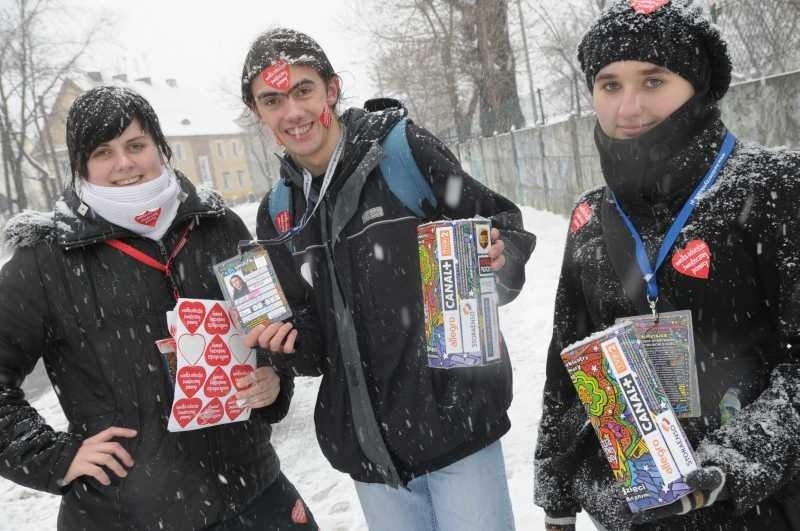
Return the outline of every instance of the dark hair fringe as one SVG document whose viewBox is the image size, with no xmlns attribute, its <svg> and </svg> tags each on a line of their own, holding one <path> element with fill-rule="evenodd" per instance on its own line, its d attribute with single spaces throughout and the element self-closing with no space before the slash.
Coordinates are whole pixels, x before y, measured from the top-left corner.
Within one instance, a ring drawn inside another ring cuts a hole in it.
<svg viewBox="0 0 800 531">
<path fill-rule="evenodd" d="M 92 89 L 78 96 L 69 109 L 66 126 L 66 135 L 73 185 L 76 177 L 87 177 L 87 165 L 92 152 L 100 145 L 120 136 L 133 120 L 137 120 L 145 132 L 151 136 L 166 161 L 171 162 L 172 151 L 162 131 L 157 115 L 147 100 L 133 90 L 124 87 L 108 86 L 100 86 Z"/>
</svg>

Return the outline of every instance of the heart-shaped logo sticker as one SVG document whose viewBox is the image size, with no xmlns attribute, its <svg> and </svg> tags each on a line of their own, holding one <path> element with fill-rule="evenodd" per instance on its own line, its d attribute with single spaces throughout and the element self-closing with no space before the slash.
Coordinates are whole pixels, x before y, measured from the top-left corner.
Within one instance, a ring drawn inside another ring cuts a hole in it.
<svg viewBox="0 0 800 531">
<path fill-rule="evenodd" d="M 570 232 L 573 234 L 577 232 L 588 223 L 592 216 L 593 212 L 591 205 L 587 202 L 582 202 L 573 211 L 570 222 Z"/>
<path fill-rule="evenodd" d="M 202 406 L 202 400 L 198 398 L 184 398 L 176 401 L 173 407 L 173 416 L 179 425 L 184 428 L 195 418 Z"/>
<path fill-rule="evenodd" d="M 222 397 L 227 395 L 231 390 L 231 383 L 225 371 L 221 367 L 217 367 L 211 374 L 205 383 L 203 390 L 206 396 L 211 397 Z"/>
<path fill-rule="evenodd" d="M 186 396 L 193 397 L 203 384 L 206 377 L 206 370 L 201 366 L 185 366 L 178 370 L 176 379 L 180 388 Z"/>
<path fill-rule="evenodd" d="M 682 249 L 676 249 L 672 256 L 671 262 L 674 269 L 684 275 L 700 279 L 708 279 L 710 274 L 711 254 L 708 245 L 702 240 L 696 239 L 691 241 Z"/>
<path fill-rule="evenodd" d="M 162 209 L 158 208 L 156 209 L 146 210 L 135 216 L 134 220 L 138 223 L 146 226 L 153 227 L 156 225 L 157 221 L 160 216 Z"/>
<path fill-rule="evenodd" d="M 631 0 L 630 3 L 634 11 L 641 14 L 648 15 L 652 13 L 668 3 L 671 0 Z"/>
<path fill-rule="evenodd" d="M 220 335 L 216 335 L 211 340 L 205 352 L 205 360 L 209 365 L 214 366 L 226 365 L 230 363 L 231 359 L 231 353 L 228 347 Z"/>
<path fill-rule="evenodd" d="M 196 332 L 199 327 L 202 323 L 205 316 L 205 307 L 202 302 L 194 301 L 182 301 L 178 307 L 178 315 L 180 320 L 188 331 L 192 334 Z"/>
<path fill-rule="evenodd" d="M 231 420 L 235 420 L 246 408 L 239 407 L 237 404 L 237 400 L 235 395 L 231 395 L 225 402 L 225 410 L 228 416 Z"/>
<path fill-rule="evenodd" d="M 230 329 L 230 321 L 227 313 L 219 303 L 216 303 L 207 314 L 204 325 L 206 331 L 210 334 L 226 334 Z"/>
<path fill-rule="evenodd" d="M 197 422 L 200 426 L 215 424 L 221 420 L 224 412 L 223 406 L 218 398 L 214 398 L 204 407 L 197 417 Z"/>
<path fill-rule="evenodd" d="M 261 73 L 261 78 L 267 86 L 281 90 L 288 90 L 290 86 L 290 73 L 289 66 L 286 62 L 278 60 L 265 69 Z"/>
<path fill-rule="evenodd" d="M 178 340 L 177 344 L 178 350 L 182 357 L 191 365 L 197 364 L 206 349 L 205 348 L 206 342 L 205 337 L 199 334 L 183 334 Z"/>
<path fill-rule="evenodd" d="M 234 365 L 231 369 L 231 379 L 233 383 L 237 390 L 243 390 L 249 388 L 252 384 L 248 378 L 244 384 L 239 385 L 239 380 L 247 377 L 254 372 L 253 366 L 247 365 Z"/>
</svg>

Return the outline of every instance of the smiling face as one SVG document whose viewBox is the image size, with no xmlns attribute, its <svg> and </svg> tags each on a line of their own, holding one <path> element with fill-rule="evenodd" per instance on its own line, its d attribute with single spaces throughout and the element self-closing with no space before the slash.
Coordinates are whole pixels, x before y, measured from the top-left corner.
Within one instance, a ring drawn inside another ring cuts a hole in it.
<svg viewBox="0 0 800 531">
<path fill-rule="evenodd" d="M 687 80 L 664 68 L 648 62 L 632 61 L 618 61 L 607 65 L 598 72 L 594 82 L 593 97 L 594 106 L 601 129 L 611 138 L 622 139 L 638 137 L 656 126 L 678 109 L 694 95 L 694 88 Z"/>
<path fill-rule="evenodd" d="M 333 152 L 341 130 L 337 120 L 330 117 L 338 97 L 338 83 L 336 77 L 326 83 L 315 69 L 308 66 L 288 65 L 288 89 L 282 89 L 267 85 L 262 75 L 256 76 L 251 83 L 251 89 L 255 102 L 253 110 L 263 124 L 270 129 L 279 143 L 283 145 L 295 161 L 316 176 L 324 171 Z"/>
<path fill-rule="evenodd" d="M 109 141 L 102 143 L 93 150 L 87 159 L 87 173 L 86 180 L 90 183 L 100 186 L 128 186 L 148 182 L 160 176 L 162 172 L 162 163 L 160 153 L 151 135 L 144 131 L 138 120 L 134 119 L 121 135 Z"/>
</svg>

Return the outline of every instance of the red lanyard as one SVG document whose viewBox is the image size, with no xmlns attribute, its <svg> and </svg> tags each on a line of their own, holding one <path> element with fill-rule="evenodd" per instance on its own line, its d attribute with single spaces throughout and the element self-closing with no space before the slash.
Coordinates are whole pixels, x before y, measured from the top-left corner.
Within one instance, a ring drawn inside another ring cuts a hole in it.
<svg viewBox="0 0 800 531">
<path fill-rule="evenodd" d="M 176 257 L 188 241 L 189 234 L 193 228 L 194 221 L 191 221 L 184 230 L 179 240 L 165 263 L 160 262 L 152 257 L 130 245 L 125 243 L 118 239 L 114 239 L 106 240 L 105 243 L 145 265 L 163 272 L 170 282 L 173 290 L 173 297 L 177 300 L 180 296 L 179 291 L 172 275 L 171 266 Z"/>
</svg>

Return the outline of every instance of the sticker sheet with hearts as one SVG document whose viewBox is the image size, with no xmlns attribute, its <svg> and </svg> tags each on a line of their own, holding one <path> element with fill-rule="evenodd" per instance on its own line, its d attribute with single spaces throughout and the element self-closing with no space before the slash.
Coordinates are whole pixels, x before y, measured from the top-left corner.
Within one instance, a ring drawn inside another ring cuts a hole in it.
<svg viewBox="0 0 800 531">
<path fill-rule="evenodd" d="M 255 351 L 244 345 L 244 332 L 234 326 L 228 303 L 224 301 L 180 298 L 173 312 L 167 312 L 168 327 L 177 351 L 177 365 L 175 373 L 174 398 L 168 426 L 168 431 L 186 431 L 250 419 L 250 408 L 238 406 L 235 393 L 247 386 L 239 386 L 237 381 L 255 371 Z"/>
</svg>

